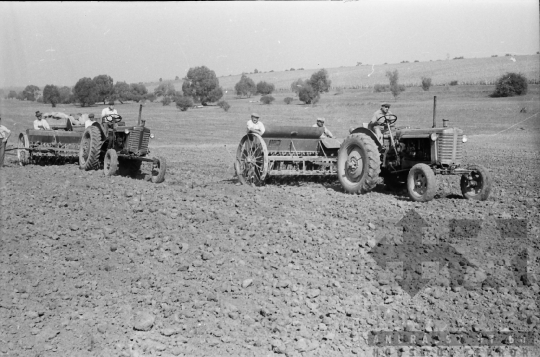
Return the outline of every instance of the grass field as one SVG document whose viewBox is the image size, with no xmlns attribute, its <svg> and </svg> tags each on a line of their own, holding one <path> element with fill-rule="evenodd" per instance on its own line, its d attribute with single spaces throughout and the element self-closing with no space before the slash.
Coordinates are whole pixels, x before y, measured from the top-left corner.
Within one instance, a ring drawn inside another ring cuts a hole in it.
<svg viewBox="0 0 540 357">
<path fill-rule="evenodd" d="M 540 111 L 539 85 L 530 85 L 529 93 L 524 96 L 508 98 L 491 98 L 487 95 L 493 91 L 493 86 L 466 86 L 434 87 L 426 93 L 419 88 L 409 88 L 396 100 L 388 93 L 372 93 L 369 89 L 345 90 L 342 95 L 335 92 L 323 94 L 319 103 L 314 106 L 302 104 L 297 98 L 288 106 L 282 100 L 291 93 L 275 94 L 276 100 L 272 105 L 263 105 L 249 102 L 259 98 L 237 99 L 230 92 L 223 98 L 230 103 L 231 108 L 227 113 L 217 106 L 213 106 L 181 112 L 174 105 L 164 106 L 160 103 L 147 103 L 143 109 L 143 117 L 156 136 L 154 144 L 158 145 L 183 144 L 214 144 L 237 143 L 245 131 L 245 126 L 251 112 L 259 112 L 263 123 L 271 125 L 312 125 L 317 117 L 321 116 L 327 119 L 327 125 L 335 135 L 342 138 L 346 136 L 349 128 L 368 121 L 384 100 L 392 103 L 391 111 L 398 116 L 398 125 L 417 127 L 431 127 L 433 115 L 433 97 L 437 95 L 437 123 L 442 126 L 442 119 L 449 119 L 451 124 L 464 129 L 469 135 L 494 134 L 511 126 Z M 34 119 L 34 111 L 39 110 L 46 113 L 54 110 L 50 106 L 34 102 L 24 102 L 13 100 L 4 100 L 1 106 L 4 125 L 15 131 L 9 142 L 16 140 L 18 133 L 30 127 Z M 116 106 L 119 113 L 131 124 L 136 124 L 139 106 L 135 102 Z M 59 105 L 54 111 L 69 113 L 84 112 L 99 115 L 104 105 L 83 108 L 73 105 Z M 513 130 L 523 127 L 529 130 L 540 130 L 540 119 L 536 116 L 517 126 Z M 525 113 L 519 112 L 525 107 Z"/>
</svg>

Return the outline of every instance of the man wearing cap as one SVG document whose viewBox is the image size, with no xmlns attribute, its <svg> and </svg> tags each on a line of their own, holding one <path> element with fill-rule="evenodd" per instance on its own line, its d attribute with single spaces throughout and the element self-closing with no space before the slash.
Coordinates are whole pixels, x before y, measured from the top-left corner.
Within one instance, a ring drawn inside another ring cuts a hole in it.
<svg viewBox="0 0 540 357">
<path fill-rule="evenodd" d="M 85 129 L 92 125 L 95 121 L 95 117 L 93 113 L 89 113 L 91 114 L 88 114 L 88 118 L 85 122 L 84 125 L 85 123 Z"/>
<path fill-rule="evenodd" d="M 102 110 L 101 117 L 102 118 L 108 115 L 114 114 L 118 114 L 116 110 L 115 108 L 114 110 L 114 102 L 110 102 L 108 107 L 107 107 Z"/>
<path fill-rule="evenodd" d="M 380 109 L 375 112 L 369 124 L 368 123 L 368 128 L 373 131 L 376 135 L 379 141 L 382 142 L 383 138 L 383 135 L 381 131 L 381 125 L 384 130 L 384 123 L 385 119 L 384 119 L 386 115 L 393 115 L 389 110 L 391 104 L 383 103 Z"/>
<path fill-rule="evenodd" d="M 325 122 L 325 118 L 319 117 L 318 119 L 317 117 L 317 122 L 311 127 L 321 127 L 324 129 L 323 133 L 320 138 L 333 138 L 333 134 L 328 130 L 324 124 Z"/>
<path fill-rule="evenodd" d="M 7 143 L 8 139 L 11 135 L 11 131 L 1 124 L 1 115 L 0 118 L 0 168 L 3 167 L 4 161 L 5 150 Z"/>
<path fill-rule="evenodd" d="M 251 114 L 251 118 L 247 123 L 247 132 L 250 133 L 255 133 L 261 135 L 265 132 L 265 128 L 262 122 L 259 121 L 259 116 L 256 112 Z"/>
<path fill-rule="evenodd" d="M 48 123 L 44 118 L 43 120 L 43 115 L 40 111 L 36 111 L 36 120 L 34 120 L 34 129 L 37 130 L 51 130 L 51 129 Z"/>
</svg>

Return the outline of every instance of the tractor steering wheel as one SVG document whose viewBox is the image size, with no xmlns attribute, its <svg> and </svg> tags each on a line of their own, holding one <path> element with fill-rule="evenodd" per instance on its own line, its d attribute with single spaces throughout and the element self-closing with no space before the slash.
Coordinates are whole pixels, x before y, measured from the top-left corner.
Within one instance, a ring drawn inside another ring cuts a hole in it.
<svg viewBox="0 0 540 357">
<path fill-rule="evenodd" d="M 120 115 L 116 114 L 109 114 L 103 118 L 103 120 L 109 123 L 117 123 L 121 121 L 122 119 L 122 117 Z"/>
<path fill-rule="evenodd" d="M 384 118 L 386 124 L 387 122 L 389 125 L 393 125 L 397 120 L 397 116 L 392 114 L 387 114 L 382 116 L 377 119 L 377 123 L 379 120 L 379 119 Z"/>
</svg>

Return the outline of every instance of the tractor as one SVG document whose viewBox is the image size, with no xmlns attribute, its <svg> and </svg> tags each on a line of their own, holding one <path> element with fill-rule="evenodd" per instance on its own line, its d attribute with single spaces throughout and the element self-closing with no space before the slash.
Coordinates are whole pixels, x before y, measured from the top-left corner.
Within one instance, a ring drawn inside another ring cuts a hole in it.
<svg viewBox="0 0 540 357">
<path fill-rule="evenodd" d="M 161 157 L 150 157 L 149 142 L 154 136 L 145 125 L 145 120 L 141 120 L 142 106 L 140 104 L 138 122 L 136 126 L 126 126 L 119 114 L 111 114 L 102 118 L 102 123 L 95 122 L 84 131 L 80 144 L 79 155 L 79 167 L 84 170 L 97 170 L 103 164 L 103 171 L 106 176 L 116 175 L 119 171 L 123 171 L 132 176 L 138 173 L 143 162 L 151 162 L 152 166 L 150 180 L 155 183 L 160 183 L 164 181 L 166 169 L 166 160 Z"/>
<path fill-rule="evenodd" d="M 394 124 L 397 120 L 396 115 L 385 115 L 381 117 L 386 130 L 380 143 L 375 133 L 364 123 L 362 127 L 350 129 L 350 134 L 343 142 L 339 150 L 337 162 L 338 179 L 346 192 L 359 194 L 371 191 L 380 181 L 381 176 L 389 186 L 405 181 L 409 196 L 413 201 L 426 202 L 434 199 L 437 189 L 436 175 L 461 175 L 460 187 L 463 195 L 466 199 L 487 200 L 491 189 L 491 179 L 488 171 L 483 165 L 463 165 L 463 146 L 468 140 L 462 129 L 448 126 L 448 120 L 443 120 L 443 127 L 436 127 L 435 117 L 436 97 L 434 98 L 433 127 L 428 129 L 394 128 Z"/>
</svg>

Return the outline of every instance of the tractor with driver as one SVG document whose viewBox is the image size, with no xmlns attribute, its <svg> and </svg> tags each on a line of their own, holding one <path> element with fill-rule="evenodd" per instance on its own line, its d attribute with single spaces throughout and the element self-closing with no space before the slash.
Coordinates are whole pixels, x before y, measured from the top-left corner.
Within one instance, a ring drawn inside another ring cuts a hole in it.
<svg viewBox="0 0 540 357">
<path fill-rule="evenodd" d="M 371 191 L 379 182 L 381 176 L 388 185 L 405 181 L 410 198 L 414 201 L 425 202 L 433 199 L 438 187 L 436 175 L 461 175 L 461 192 L 466 199 L 487 200 L 491 189 L 491 178 L 487 169 L 481 165 L 463 165 L 463 146 L 468 140 L 462 129 L 447 126 L 448 121 L 443 119 L 443 127 L 436 127 L 435 119 L 436 97 L 434 98 L 433 127 L 425 129 L 395 128 L 394 124 L 397 120 L 396 115 L 384 115 L 380 118 L 386 129 L 381 142 L 365 122 L 362 127 L 352 128 L 349 136 L 342 142 L 337 159 L 337 173 L 339 181 L 346 192 L 359 194 Z"/>
<path fill-rule="evenodd" d="M 142 104 L 139 109 L 139 118 L 136 126 L 127 126 L 119 114 L 111 114 L 102 118 L 102 123 L 95 122 L 84 131 L 79 148 L 79 167 L 84 170 L 96 170 L 102 166 L 105 176 L 111 176 L 116 174 L 121 170 L 133 176 L 139 172 L 144 161 L 152 164 L 151 174 L 148 178 L 155 183 L 160 183 L 164 181 L 166 169 L 166 160 L 161 157 L 149 157 L 149 140 L 154 137 L 149 128 L 145 126 L 145 120 L 141 120 Z"/>
</svg>

